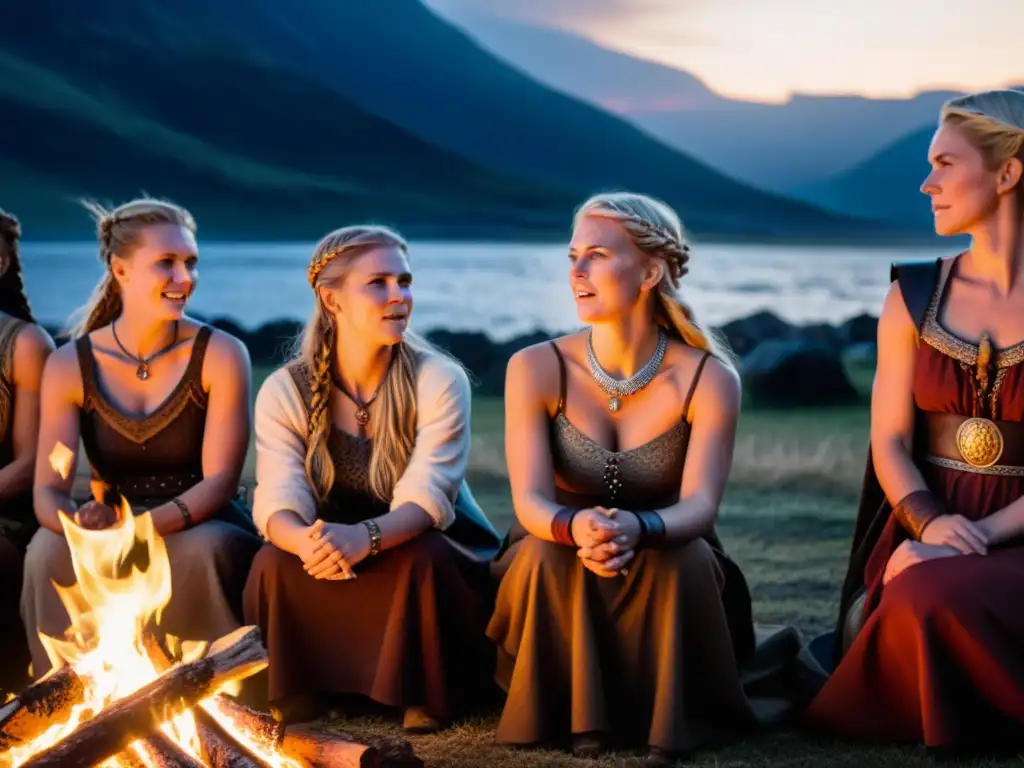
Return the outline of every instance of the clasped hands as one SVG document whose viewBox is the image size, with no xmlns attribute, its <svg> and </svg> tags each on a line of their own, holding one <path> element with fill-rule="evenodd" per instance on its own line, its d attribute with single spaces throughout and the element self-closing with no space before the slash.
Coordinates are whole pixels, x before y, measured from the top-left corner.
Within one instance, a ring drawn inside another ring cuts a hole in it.
<svg viewBox="0 0 1024 768">
<path fill-rule="evenodd" d="M 938 516 L 927 525 L 921 535 L 920 541 L 909 539 L 900 544 L 889 558 L 883 577 L 883 584 L 887 584 L 898 575 L 907 569 L 924 561 L 952 556 L 973 554 L 987 555 L 990 537 L 983 524 L 971 521 L 961 515 L 947 514 Z"/>
<path fill-rule="evenodd" d="M 305 571 L 316 579 L 336 580 L 356 579 L 354 568 L 369 556 L 371 548 L 370 534 L 367 528 L 361 524 L 351 525 L 328 523 L 318 519 L 307 529 L 299 547 L 298 555 L 303 562 Z"/>
<path fill-rule="evenodd" d="M 598 506 L 581 510 L 573 517 L 571 529 L 572 537 L 578 547 L 577 555 L 587 569 L 601 577 L 610 578 L 620 575 L 627 564 L 634 558 L 641 531 L 640 522 L 636 516 L 618 509 Z"/>
</svg>

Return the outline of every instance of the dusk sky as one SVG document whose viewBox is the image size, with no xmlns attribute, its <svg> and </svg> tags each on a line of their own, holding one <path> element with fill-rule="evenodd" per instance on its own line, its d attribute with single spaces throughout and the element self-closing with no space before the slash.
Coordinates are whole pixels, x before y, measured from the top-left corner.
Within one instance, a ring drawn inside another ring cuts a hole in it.
<svg viewBox="0 0 1024 768">
<path fill-rule="evenodd" d="M 767 101 L 783 100 L 789 93 L 858 93 L 862 95 L 904 97 L 920 90 L 944 87 L 969 90 L 1024 84 L 1024 0 L 948 0 L 866 0 L 845 4 L 807 0 L 512 0 L 426 0 L 427 4 L 443 12 L 464 8 L 575 32 L 611 48 L 674 66 L 697 75 L 709 86 L 727 96 Z"/>
</svg>

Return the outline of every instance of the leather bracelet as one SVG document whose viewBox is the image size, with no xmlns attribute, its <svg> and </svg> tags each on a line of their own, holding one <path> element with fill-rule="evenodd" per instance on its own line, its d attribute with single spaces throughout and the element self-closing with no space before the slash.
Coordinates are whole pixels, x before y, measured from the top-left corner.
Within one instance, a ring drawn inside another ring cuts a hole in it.
<svg viewBox="0 0 1024 768">
<path fill-rule="evenodd" d="M 371 519 L 361 521 L 362 525 L 366 527 L 369 533 L 371 546 L 369 556 L 375 556 L 380 552 L 382 543 L 382 537 L 380 529 L 377 523 Z"/>
<path fill-rule="evenodd" d="M 186 530 L 193 527 L 193 520 L 188 506 L 179 498 L 176 497 L 171 500 L 178 508 L 184 521 L 184 526 Z"/>
<path fill-rule="evenodd" d="M 640 511 L 634 513 L 639 520 L 641 529 L 638 546 L 654 548 L 661 546 L 664 542 L 666 534 L 666 530 L 664 521 L 660 514 L 655 511 Z"/>
<path fill-rule="evenodd" d="M 577 546 L 573 538 L 571 527 L 573 519 L 579 510 L 567 507 L 563 507 L 554 516 L 551 522 L 551 531 L 552 539 L 557 543 L 568 546 Z"/>
<path fill-rule="evenodd" d="M 939 499 L 929 490 L 921 490 L 908 493 L 893 509 L 893 515 L 912 538 L 919 541 L 926 527 L 936 518 L 946 513 L 945 507 Z"/>
</svg>

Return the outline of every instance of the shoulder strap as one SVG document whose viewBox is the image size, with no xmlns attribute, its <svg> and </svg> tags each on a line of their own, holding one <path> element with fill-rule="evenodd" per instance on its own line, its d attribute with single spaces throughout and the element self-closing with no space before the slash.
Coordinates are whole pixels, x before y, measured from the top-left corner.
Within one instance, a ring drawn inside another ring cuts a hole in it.
<svg viewBox="0 0 1024 768">
<path fill-rule="evenodd" d="M 89 395 L 94 392 L 96 387 L 95 380 L 95 361 L 92 352 L 91 344 L 87 333 L 75 340 L 76 351 L 80 369 L 82 381 L 84 400 L 87 400 Z"/>
<path fill-rule="evenodd" d="M 557 358 L 559 368 L 560 386 L 560 393 L 557 413 L 562 413 L 565 407 L 567 388 L 567 378 L 565 362 L 563 356 L 554 341 L 549 341 L 550 344 Z"/>
<path fill-rule="evenodd" d="M 941 259 L 936 259 L 895 262 L 890 267 L 890 281 L 898 281 L 905 304 L 917 330 L 921 330 L 925 315 L 941 273 Z"/>
<path fill-rule="evenodd" d="M 701 375 L 707 361 L 712 355 L 706 350 L 697 367 L 684 403 L 682 414 L 683 421 L 687 421 L 691 402 Z"/>
<path fill-rule="evenodd" d="M 186 370 L 186 379 L 201 384 L 203 364 L 210 337 L 211 337 L 213 329 L 208 325 L 203 325 L 196 334 L 188 366 Z"/>
</svg>

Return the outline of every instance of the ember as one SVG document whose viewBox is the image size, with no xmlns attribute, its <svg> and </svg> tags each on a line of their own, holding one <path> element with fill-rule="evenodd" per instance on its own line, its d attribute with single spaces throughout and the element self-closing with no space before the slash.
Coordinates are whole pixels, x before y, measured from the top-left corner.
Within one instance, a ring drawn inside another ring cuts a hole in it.
<svg viewBox="0 0 1024 768">
<path fill-rule="evenodd" d="M 84 530 L 62 512 L 59 517 L 70 548 L 77 581 L 72 588 L 57 587 L 72 623 L 61 639 L 39 634 L 54 666 L 50 673 L 0 708 L 0 768 L 98 766 L 105 768 L 244 768 L 309 768 L 422 765 L 405 742 L 398 740 L 383 749 L 358 743 L 346 735 L 285 727 L 270 715 L 247 709 L 228 695 L 246 678 L 266 668 L 269 660 L 257 627 L 244 627 L 210 645 L 182 643 L 168 635 L 166 648 L 156 638 L 161 613 L 171 598 L 170 566 L 165 543 L 157 533 L 148 512 L 135 516 L 123 498 L 115 525 L 103 530 Z M 55 469 L 67 476 L 70 450 L 59 444 L 49 456 Z"/>
</svg>

